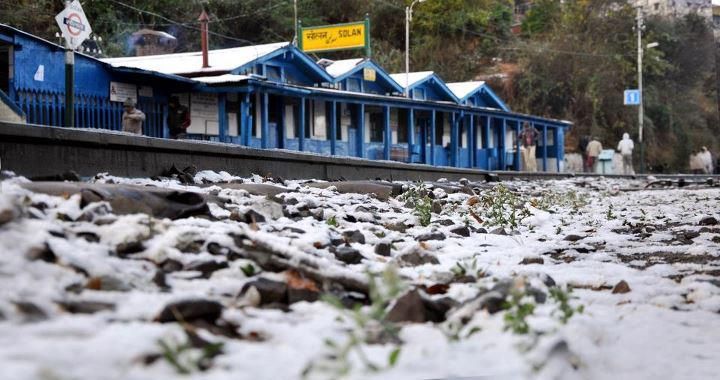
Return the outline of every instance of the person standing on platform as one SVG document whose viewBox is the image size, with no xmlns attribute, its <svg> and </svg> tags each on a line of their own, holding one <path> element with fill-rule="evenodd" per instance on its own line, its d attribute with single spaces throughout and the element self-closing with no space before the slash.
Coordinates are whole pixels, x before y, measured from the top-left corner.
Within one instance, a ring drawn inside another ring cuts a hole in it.
<svg viewBox="0 0 720 380">
<path fill-rule="evenodd" d="M 191 123 L 190 114 L 188 108 L 180 104 L 178 96 L 171 96 L 169 100 L 167 123 L 169 130 L 170 138 L 175 139 L 183 139 L 187 136 L 186 132 Z"/>
<path fill-rule="evenodd" d="M 133 99 L 129 98 L 124 102 L 123 107 L 124 111 L 122 115 L 122 131 L 140 135 L 142 135 L 142 123 L 145 121 L 146 117 L 144 113 L 136 108 L 135 107 L 135 103 Z"/>
<path fill-rule="evenodd" d="M 536 149 L 536 145 L 539 134 L 539 132 L 529 124 L 525 123 L 524 127 L 518 138 L 520 140 L 522 148 L 524 170 L 530 172 L 537 172 Z"/>
<path fill-rule="evenodd" d="M 601 144 L 597 137 L 593 137 L 591 141 L 588 144 L 586 149 L 587 157 L 587 164 L 589 172 L 594 172 L 595 164 L 599 156 L 603 149 Z"/>
<path fill-rule="evenodd" d="M 623 166 L 623 174 L 628 175 L 634 174 L 634 171 L 632 161 L 632 153 L 634 148 L 634 144 L 628 133 L 624 133 L 622 140 L 618 144 L 617 150 L 621 154 L 622 158 Z"/>
<path fill-rule="evenodd" d="M 713 168 L 712 155 L 707 147 L 703 146 L 699 155 L 700 160 L 702 165 L 701 167 L 703 174 L 713 174 Z"/>
</svg>

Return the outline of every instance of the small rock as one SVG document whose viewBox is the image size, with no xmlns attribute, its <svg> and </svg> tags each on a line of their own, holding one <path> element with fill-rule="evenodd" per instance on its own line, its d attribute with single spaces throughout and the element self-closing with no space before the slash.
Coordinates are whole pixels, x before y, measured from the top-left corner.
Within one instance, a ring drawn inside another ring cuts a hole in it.
<svg viewBox="0 0 720 380">
<path fill-rule="evenodd" d="M 137 253 L 142 252 L 145 248 L 142 242 L 138 241 L 133 241 L 129 242 L 125 242 L 121 243 L 116 246 L 116 251 L 119 256 L 124 256 Z"/>
<path fill-rule="evenodd" d="M 470 229 L 466 226 L 457 226 L 449 231 L 460 236 L 467 237 L 471 236 L 470 235 Z"/>
<path fill-rule="evenodd" d="M 536 264 L 544 264 L 544 259 L 540 257 L 527 257 L 523 259 L 519 264 L 523 265 Z"/>
<path fill-rule="evenodd" d="M 266 218 L 263 215 L 252 209 L 249 209 L 243 216 L 241 221 L 242 221 L 248 224 L 257 223 L 262 223 L 266 222 Z"/>
<path fill-rule="evenodd" d="M 350 265 L 359 264 L 364 258 L 357 249 L 351 247 L 346 245 L 335 248 L 334 254 L 338 260 Z"/>
<path fill-rule="evenodd" d="M 16 307 L 18 311 L 24 315 L 26 321 L 35 322 L 47 319 L 48 317 L 47 313 L 35 304 L 31 302 L 27 301 L 17 301 L 13 302 Z"/>
<path fill-rule="evenodd" d="M 499 227 L 489 232 L 490 234 L 501 235 L 506 236 L 510 234 L 502 227 Z"/>
<path fill-rule="evenodd" d="M 627 293 L 631 291 L 631 289 L 626 281 L 622 280 L 619 282 L 613 287 L 612 292 L 614 294 L 623 294 Z"/>
<path fill-rule="evenodd" d="M 262 277 L 245 284 L 242 288 L 240 293 L 243 295 L 248 292 L 250 288 L 254 288 L 260 296 L 260 305 L 265 305 L 277 303 L 280 304 L 287 304 L 288 300 L 288 287 L 286 283 L 272 280 Z"/>
<path fill-rule="evenodd" d="M 582 236 L 577 235 L 573 234 L 569 234 L 571 235 L 567 235 L 564 239 L 566 241 L 575 242 L 584 239 L 584 237 Z"/>
<path fill-rule="evenodd" d="M 396 222 L 394 223 L 389 223 L 384 225 L 385 228 L 391 231 L 405 233 L 409 226 L 407 225 L 403 222 Z"/>
<path fill-rule="evenodd" d="M 49 263 L 53 263 L 57 262 L 57 257 L 46 243 L 39 247 L 34 247 L 30 248 L 26 254 L 26 258 L 32 261 L 41 260 Z"/>
<path fill-rule="evenodd" d="M 213 272 L 222 269 L 228 268 L 228 263 L 224 261 L 203 261 L 199 262 L 193 262 L 187 265 L 183 270 L 190 271 L 198 271 L 202 273 L 202 278 L 210 278 Z"/>
<path fill-rule="evenodd" d="M 176 260 L 170 259 L 166 259 L 160 266 L 160 267 L 164 272 L 169 273 L 179 271 L 183 269 L 183 264 L 180 262 Z"/>
<path fill-rule="evenodd" d="M 357 230 L 352 230 L 354 231 L 344 231 L 343 233 L 343 237 L 346 243 L 356 243 L 365 244 L 365 237 L 361 232 Z"/>
<path fill-rule="evenodd" d="M 700 220 L 699 225 L 704 226 L 713 226 L 718 224 L 718 220 L 714 217 L 710 216 L 706 217 L 705 217 Z"/>
<path fill-rule="evenodd" d="M 436 223 L 442 226 L 451 226 L 455 224 L 455 223 L 453 220 L 449 219 L 440 219 L 442 220 L 437 220 L 433 222 Z"/>
<path fill-rule="evenodd" d="M 549 288 L 557 285 L 555 281 L 550 275 L 543 273 L 539 275 L 540 276 L 544 284 Z"/>
<path fill-rule="evenodd" d="M 166 274 L 164 271 L 160 270 L 156 270 L 155 274 L 153 277 L 152 282 L 160 289 L 164 291 L 168 290 L 171 288 L 170 287 L 167 283 L 166 278 Z"/>
<path fill-rule="evenodd" d="M 4 210 L 0 210 L 0 225 L 3 225 L 11 221 L 16 217 L 16 213 L 11 209 L 2 209 Z"/>
<path fill-rule="evenodd" d="M 70 313 L 77 314 L 93 314 L 97 312 L 108 310 L 115 310 L 115 305 L 111 303 L 88 301 L 78 300 L 80 301 L 63 301 L 58 303 L 61 307 Z"/>
<path fill-rule="evenodd" d="M 427 264 L 439 264 L 438 260 L 435 256 L 428 254 L 419 252 L 418 250 L 413 250 L 397 257 L 398 262 L 401 267 L 412 267 Z"/>
<path fill-rule="evenodd" d="M 682 233 L 682 237 L 687 240 L 691 240 L 700 236 L 700 232 L 696 231 L 686 231 Z"/>
<path fill-rule="evenodd" d="M 203 320 L 213 324 L 219 318 L 223 310 L 223 306 L 218 301 L 208 300 L 197 299 L 193 300 L 185 300 L 171 303 L 165 306 L 158 316 L 154 320 L 161 323 L 176 322 L 190 322 L 194 320 Z"/>
<path fill-rule="evenodd" d="M 427 321 L 425 313 L 425 307 L 423 304 L 423 300 L 417 290 L 412 290 L 397 299 L 392 306 L 385 319 L 390 322 L 400 322 L 423 323 Z"/>
<path fill-rule="evenodd" d="M 416 237 L 415 240 L 420 242 L 424 241 L 439 240 L 445 240 L 446 236 L 441 232 L 437 231 L 432 231 L 434 232 L 430 232 L 422 234 Z"/>
<path fill-rule="evenodd" d="M 391 255 L 391 244 L 389 243 L 378 243 L 375 247 L 375 254 L 382 256 L 386 256 L 386 257 Z"/>
<path fill-rule="evenodd" d="M 432 212 L 436 214 L 438 214 L 442 213 L 443 205 L 442 201 L 436 200 L 432 202 Z"/>
</svg>

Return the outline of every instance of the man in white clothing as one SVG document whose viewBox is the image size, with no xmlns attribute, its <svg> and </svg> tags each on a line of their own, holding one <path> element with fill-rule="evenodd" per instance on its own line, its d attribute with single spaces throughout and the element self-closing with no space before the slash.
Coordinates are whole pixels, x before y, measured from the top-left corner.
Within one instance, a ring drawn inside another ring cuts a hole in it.
<svg viewBox="0 0 720 380">
<path fill-rule="evenodd" d="M 713 173 L 712 155 L 708 149 L 704 145 L 701 151 L 698 155 L 701 164 L 701 168 L 704 174 L 709 174 Z"/>
<path fill-rule="evenodd" d="M 628 133 L 624 133 L 623 138 L 619 143 L 617 148 L 618 152 L 622 155 L 623 167 L 623 174 L 628 175 L 634 174 L 634 171 L 632 161 L 632 154 L 634 147 L 634 143 L 630 138 Z"/>
</svg>

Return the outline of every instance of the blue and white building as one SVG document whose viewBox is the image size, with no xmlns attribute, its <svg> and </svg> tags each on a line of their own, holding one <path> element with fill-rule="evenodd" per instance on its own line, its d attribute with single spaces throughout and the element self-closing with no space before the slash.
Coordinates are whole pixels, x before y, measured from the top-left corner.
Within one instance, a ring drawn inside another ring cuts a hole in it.
<svg viewBox="0 0 720 380">
<path fill-rule="evenodd" d="M 371 59 L 363 58 L 336 61 L 324 60 L 317 62 L 292 44 L 276 43 L 207 51 L 209 67 L 202 66 L 202 52 L 133 57 L 98 59 L 78 53 L 75 68 L 75 125 L 80 128 L 99 128 L 119 130 L 123 101 L 128 97 L 136 99 L 139 107 L 148 117 L 143 133 L 147 136 L 161 138 L 167 136 L 166 116 L 169 96 L 176 95 L 190 108 L 192 121 L 189 131 L 191 137 L 266 149 L 280 149 L 433 165 L 498 170 L 521 170 L 517 135 L 526 122 L 542 133 L 537 150 L 538 167 L 545 171 L 562 171 L 564 138 L 569 122 L 515 113 L 483 82 L 446 83 L 434 72 L 390 74 Z M 24 115 L 28 123 L 61 127 L 64 119 L 64 50 L 61 46 L 0 23 L 0 97 Z"/>
</svg>

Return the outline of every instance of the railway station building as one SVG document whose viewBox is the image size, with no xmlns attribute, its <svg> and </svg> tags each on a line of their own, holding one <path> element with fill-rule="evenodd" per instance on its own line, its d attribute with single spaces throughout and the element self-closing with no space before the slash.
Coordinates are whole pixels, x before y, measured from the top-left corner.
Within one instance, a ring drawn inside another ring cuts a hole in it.
<svg viewBox="0 0 720 380">
<path fill-rule="evenodd" d="M 133 98 L 148 118 L 143 126 L 143 135 L 156 138 L 167 138 L 167 105 L 170 96 L 177 96 L 190 110 L 189 138 L 214 141 L 264 149 L 278 149 L 431 165 L 496 170 L 522 170 L 518 134 L 526 123 L 540 131 L 536 154 L 539 171 L 563 171 L 564 135 L 572 123 L 513 112 L 484 82 L 445 83 L 436 73 L 428 71 L 395 74 L 387 72 L 372 59 L 362 58 L 334 61 L 323 59 L 317 61 L 289 42 L 199 52 L 100 59 L 76 52 L 75 75 L 75 127 L 120 131 L 122 104 L 127 98 Z M 64 118 L 64 47 L 5 25 L 0 25 L 0 101 L 31 124 L 62 126 Z"/>
</svg>

